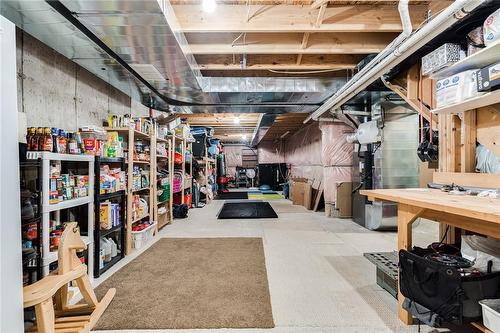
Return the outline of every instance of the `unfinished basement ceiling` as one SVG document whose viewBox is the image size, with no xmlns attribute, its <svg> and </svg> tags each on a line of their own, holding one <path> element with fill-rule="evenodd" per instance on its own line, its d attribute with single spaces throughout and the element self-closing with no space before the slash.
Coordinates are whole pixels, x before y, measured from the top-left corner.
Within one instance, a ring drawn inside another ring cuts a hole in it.
<svg viewBox="0 0 500 333">
<path fill-rule="evenodd" d="M 182 115 L 181 118 L 186 118 L 191 127 L 203 126 L 214 128 L 214 137 L 221 139 L 225 142 L 236 142 L 249 141 L 252 139 L 254 132 L 260 121 L 261 115 L 256 113 L 223 113 L 219 114 L 190 114 Z M 235 119 L 239 119 L 236 122 Z"/>
<path fill-rule="evenodd" d="M 196 60 L 199 70 L 205 75 L 215 75 L 240 76 L 253 76 L 251 71 L 267 71 L 268 76 L 281 72 L 314 71 L 324 71 L 330 74 L 352 69 L 368 54 L 378 53 L 388 45 L 402 29 L 396 1 L 270 1 L 266 0 L 242 1 L 218 1 L 215 9 L 211 14 L 204 9 L 200 0 L 171 0 L 179 26 L 184 34 L 189 45 L 189 50 Z M 427 2 L 413 1 L 409 7 L 414 27 L 418 26 L 424 19 L 428 11 Z M 311 76 L 316 74 L 307 74 L 300 77 Z"/>
<path fill-rule="evenodd" d="M 311 113 L 348 80 L 357 63 L 368 55 L 382 50 L 402 29 L 395 1 L 223 1 L 218 1 L 214 13 L 206 13 L 201 1 L 165 0 L 60 0 L 40 1 L 3 0 L 2 12 L 24 30 L 98 76 L 144 104 L 162 110 L 171 110 L 174 104 L 177 112 L 212 113 Z M 412 1 L 410 7 L 413 25 L 418 26 L 425 18 L 428 2 Z"/>
</svg>

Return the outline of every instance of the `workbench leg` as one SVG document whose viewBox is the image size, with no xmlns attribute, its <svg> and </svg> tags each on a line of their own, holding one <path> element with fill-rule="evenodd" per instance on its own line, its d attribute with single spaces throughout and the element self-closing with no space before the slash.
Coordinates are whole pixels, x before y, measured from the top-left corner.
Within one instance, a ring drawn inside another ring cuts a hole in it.
<svg viewBox="0 0 500 333">
<path fill-rule="evenodd" d="M 404 249 L 406 250 L 410 250 L 412 246 L 412 224 L 419 216 L 423 210 L 415 207 L 400 203 L 398 206 L 398 250 Z M 398 289 L 398 315 L 401 321 L 408 325 L 412 325 L 412 317 L 402 306 L 404 297 Z"/>
</svg>

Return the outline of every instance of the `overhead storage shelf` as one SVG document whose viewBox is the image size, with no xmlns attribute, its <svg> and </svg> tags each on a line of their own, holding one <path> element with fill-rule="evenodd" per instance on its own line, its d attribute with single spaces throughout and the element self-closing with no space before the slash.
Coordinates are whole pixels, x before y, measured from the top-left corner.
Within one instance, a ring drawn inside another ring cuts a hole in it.
<svg viewBox="0 0 500 333">
<path fill-rule="evenodd" d="M 432 110 L 432 113 L 437 114 L 454 114 L 479 108 L 495 104 L 500 103 L 500 90 L 495 90 L 497 91 L 490 92 L 484 95 L 479 96 L 468 100 L 443 107 Z"/>
<path fill-rule="evenodd" d="M 489 65 L 498 61 L 500 52 L 500 39 L 499 41 L 480 51 L 458 62 L 453 65 L 438 72 L 432 75 L 431 74 L 431 78 L 436 80 L 445 78 L 459 73 L 467 70 L 474 69 L 479 69 Z"/>
</svg>

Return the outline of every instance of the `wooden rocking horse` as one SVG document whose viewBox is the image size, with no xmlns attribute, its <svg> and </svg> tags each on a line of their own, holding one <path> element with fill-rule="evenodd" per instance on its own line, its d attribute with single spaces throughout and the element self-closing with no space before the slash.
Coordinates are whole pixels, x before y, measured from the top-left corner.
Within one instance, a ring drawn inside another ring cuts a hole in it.
<svg viewBox="0 0 500 333">
<path fill-rule="evenodd" d="M 73 333 L 88 332 L 93 328 L 112 300 L 117 290 L 113 288 L 109 290 L 99 303 L 97 299 L 87 274 L 87 268 L 77 257 L 76 252 L 84 250 L 86 246 L 80 236 L 79 227 L 75 221 L 67 224 L 61 238 L 58 251 L 58 270 L 56 274 L 50 275 L 35 283 L 24 288 L 24 308 L 35 306 L 36 325 L 27 331 L 45 333 L 61 332 Z M 86 304 L 69 305 L 69 284 L 75 280 L 78 287 Z"/>
</svg>

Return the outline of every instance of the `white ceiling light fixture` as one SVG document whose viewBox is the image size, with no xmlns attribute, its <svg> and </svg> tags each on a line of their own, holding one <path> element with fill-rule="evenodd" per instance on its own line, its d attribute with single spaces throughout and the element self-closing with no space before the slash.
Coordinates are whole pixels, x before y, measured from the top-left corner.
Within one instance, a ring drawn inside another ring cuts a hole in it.
<svg viewBox="0 0 500 333">
<path fill-rule="evenodd" d="M 217 6 L 216 1 L 214 0 L 203 0 L 202 3 L 203 10 L 208 13 L 213 13 L 215 10 Z"/>
<path fill-rule="evenodd" d="M 234 118 L 233 121 L 235 124 L 240 124 L 240 119 L 238 116 Z"/>
<path fill-rule="evenodd" d="M 242 140 L 245 141 L 247 140 L 247 135 L 245 134 L 242 135 Z"/>
</svg>

